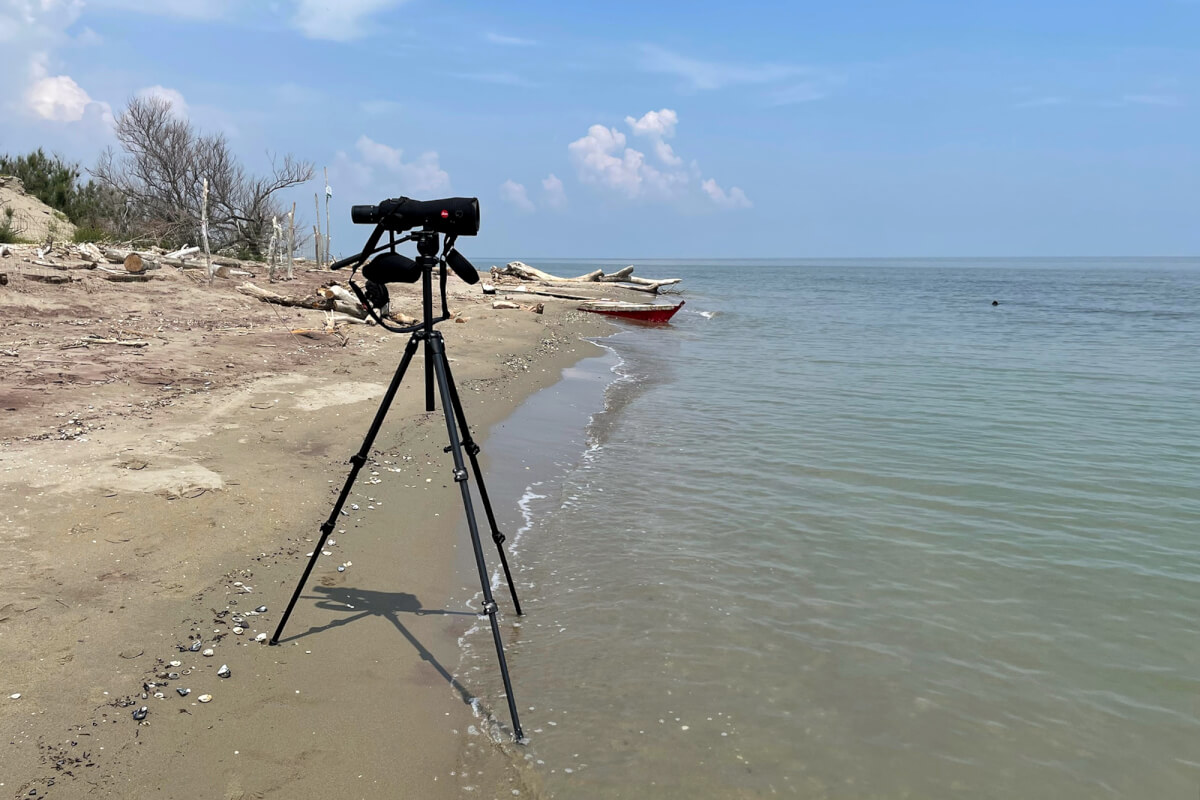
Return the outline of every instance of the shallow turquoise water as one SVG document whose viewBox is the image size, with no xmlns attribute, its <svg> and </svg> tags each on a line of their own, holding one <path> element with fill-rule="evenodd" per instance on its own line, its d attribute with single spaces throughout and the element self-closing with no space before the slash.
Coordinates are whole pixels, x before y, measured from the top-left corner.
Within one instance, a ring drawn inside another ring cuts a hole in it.
<svg viewBox="0 0 1200 800">
<path fill-rule="evenodd" d="M 1195 798 L 1200 795 L 1200 264 L 1196 260 L 1011 261 L 639 262 L 638 275 L 684 277 L 686 306 L 669 328 L 629 327 L 605 342 L 613 354 L 580 365 L 573 380 L 530 402 L 570 405 L 560 424 L 582 426 L 611 368 L 620 376 L 584 436 L 563 436 L 536 470 L 513 478 L 534 436 L 519 415 L 491 435 L 487 446 L 525 501 L 515 555 L 527 617 L 505 619 L 516 689 L 530 737 L 529 760 L 552 797 Z M 468 636 L 466 671 L 483 696 L 498 697 L 489 640 Z M 537 263 L 548 271 L 585 272 L 597 264 Z"/>
</svg>

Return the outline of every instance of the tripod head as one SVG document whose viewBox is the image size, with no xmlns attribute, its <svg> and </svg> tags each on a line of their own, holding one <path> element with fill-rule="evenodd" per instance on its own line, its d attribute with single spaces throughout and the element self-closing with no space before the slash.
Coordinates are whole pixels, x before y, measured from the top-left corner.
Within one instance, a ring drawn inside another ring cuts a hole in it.
<svg viewBox="0 0 1200 800">
<path fill-rule="evenodd" d="M 348 283 L 373 320 L 382 327 L 395 333 L 408 333 L 423 329 L 429 333 L 434 325 L 449 318 L 446 295 L 447 267 L 467 283 L 473 285 L 479 281 L 479 274 L 472 264 L 453 247 L 459 234 L 474 235 L 478 231 L 479 211 L 477 198 L 451 198 L 422 202 L 403 197 L 386 200 L 376 206 L 353 206 L 352 218 L 355 223 L 375 223 L 375 228 L 360 253 L 332 264 L 332 270 L 352 266 Z M 414 283 L 420 280 L 423 287 L 423 319 L 420 323 L 402 327 L 387 322 L 379 312 L 389 303 L 387 283 Z M 441 316 L 434 318 L 432 298 L 432 275 L 435 267 L 439 273 Z M 416 241 L 418 256 L 415 260 L 396 252 L 396 246 L 409 241 Z M 354 278 L 360 267 L 367 286 L 359 287 Z M 398 239 L 396 234 L 416 226 L 424 226 Z M 388 235 L 388 244 L 379 245 L 385 231 Z"/>
</svg>

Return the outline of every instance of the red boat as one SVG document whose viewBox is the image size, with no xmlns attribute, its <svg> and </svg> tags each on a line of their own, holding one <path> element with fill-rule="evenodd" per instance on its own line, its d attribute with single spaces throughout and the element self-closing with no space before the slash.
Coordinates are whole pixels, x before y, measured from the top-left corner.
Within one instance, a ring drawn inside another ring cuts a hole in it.
<svg viewBox="0 0 1200 800">
<path fill-rule="evenodd" d="M 676 305 L 646 304 L 632 303 L 621 301 L 599 300 L 585 303 L 579 306 L 579 310 L 611 316 L 651 323 L 666 323 L 685 304 L 682 300 Z"/>
</svg>

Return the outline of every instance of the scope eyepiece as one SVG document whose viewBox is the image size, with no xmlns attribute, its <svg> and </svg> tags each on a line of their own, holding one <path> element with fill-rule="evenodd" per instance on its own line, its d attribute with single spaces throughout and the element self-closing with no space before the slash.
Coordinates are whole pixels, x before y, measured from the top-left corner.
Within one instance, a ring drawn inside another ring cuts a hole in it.
<svg viewBox="0 0 1200 800">
<path fill-rule="evenodd" d="M 389 231 L 400 232 L 419 227 L 445 234 L 474 236 L 478 233 L 480 217 L 478 199 L 458 197 L 424 201 L 419 201 L 404 197 L 387 199 L 376 205 L 355 205 L 350 209 L 353 223 L 381 225 Z"/>
</svg>

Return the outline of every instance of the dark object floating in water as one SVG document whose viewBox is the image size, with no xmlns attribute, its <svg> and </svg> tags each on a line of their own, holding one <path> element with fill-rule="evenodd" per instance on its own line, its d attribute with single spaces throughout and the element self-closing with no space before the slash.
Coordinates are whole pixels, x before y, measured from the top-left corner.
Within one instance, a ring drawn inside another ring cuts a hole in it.
<svg viewBox="0 0 1200 800">
<path fill-rule="evenodd" d="M 991 304 L 993 306 L 998 306 L 999 304 L 998 300 L 993 300 Z"/>
<path fill-rule="evenodd" d="M 644 322 L 657 323 L 666 323 L 681 308 L 685 301 L 681 301 L 676 305 L 672 305 L 631 303 L 622 301 L 601 301 L 590 301 L 579 306 L 579 310 Z"/>
</svg>

